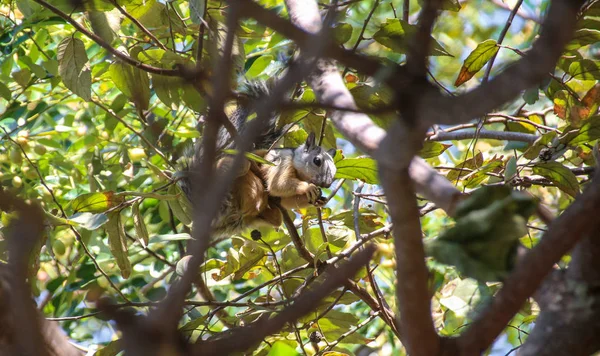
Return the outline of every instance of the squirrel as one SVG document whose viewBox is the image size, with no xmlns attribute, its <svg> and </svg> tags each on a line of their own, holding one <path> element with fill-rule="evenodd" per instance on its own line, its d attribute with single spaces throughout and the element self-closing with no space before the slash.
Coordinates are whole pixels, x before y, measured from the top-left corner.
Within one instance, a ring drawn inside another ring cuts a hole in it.
<svg viewBox="0 0 600 356">
<path fill-rule="evenodd" d="M 306 207 L 311 205 L 322 206 L 326 201 L 321 195 L 321 187 L 327 188 L 332 184 L 336 169 L 333 159 L 336 149 L 325 150 L 315 143 L 315 133 L 310 133 L 304 144 L 296 148 L 271 148 L 281 138 L 284 128 L 277 128 L 277 115 L 271 115 L 265 129 L 255 141 L 252 153 L 272 163 L 272 165 L 258 162 L 246 158 L 231 189 L 219 208 L 218 213 L 212 224 L 213 237 L 221 237 L 239 233 L 247 229 L 263 226 L 279 227 L 282 223 L 281 213 L 272 200 L 277 199 L 284 208 L 290 209 Z M 233 164 L 234 157 L 223 152 L 236 148 L 230 133 L 222 126 L 218 131 L 216 165 L 217 173 L 226 170 Z M 180 186 L 190 201 L 193 178 L 190 173 L 200 161 L 203 154 L 200 145 L 196 145 L 189 164 L 180 181 Z M 241 103 L 231 116 L 230 120 L 239 133 L 243 134 L 249 114 L 249 103 Z M 251 82 L 245 84 L 244 93 L 249 99 L 256 100 L 266 97 L 270 90 L 265 82 Z"/>
</svg>

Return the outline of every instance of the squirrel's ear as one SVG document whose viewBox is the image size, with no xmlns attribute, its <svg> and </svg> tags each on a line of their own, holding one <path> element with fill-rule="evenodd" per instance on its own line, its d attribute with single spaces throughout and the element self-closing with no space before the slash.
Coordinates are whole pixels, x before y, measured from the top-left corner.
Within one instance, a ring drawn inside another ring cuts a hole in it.
<svg viewBox="0 0 600 356">
<path fill-rule="evenodd" d="M 315 136 L 314 132 L 311 132 L 308 136 L 306 141 L 305 144 L 305 151 L 309 151 L 315 144 Z"/>
<path fill-rule="evenodd" d="M 330 158 L 335 158 L 335 157 L 337 150 L 334 148 L 331 149 L 326 152 L 332 157 Z"/>
</svg>

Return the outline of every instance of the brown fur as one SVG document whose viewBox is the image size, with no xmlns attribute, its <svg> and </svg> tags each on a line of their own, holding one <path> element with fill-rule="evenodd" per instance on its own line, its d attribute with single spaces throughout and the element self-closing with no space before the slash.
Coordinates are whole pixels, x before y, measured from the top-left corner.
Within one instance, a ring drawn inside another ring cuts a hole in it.
<svg viewBox="0 0 600 356">
<path fill-rule="evenodd" d="M 281 212 L 276 207 L 269 204 L 269 196 L 281 198 L 281 205 L 286 208 L 291 209 L 303 208 L 316 203 L 320 195 L 320 189 L 313 184 L 300 180 L 289 156 L 282 159 L 274 165 L 262 164 L 252 161 L 246 161 L 234 183 L 232 192 L 233 204 L 238 207 L 245 226 L 269 225 L 279 227 L 282 222 Z M 220 159 L 217 164 L 219 170 L 228 168 L 233 161 L 232 157 L 228 156 Z M 258 150 L 253 153 L 262 157 L 266 156 L 267 150 Z"/>
</svg>

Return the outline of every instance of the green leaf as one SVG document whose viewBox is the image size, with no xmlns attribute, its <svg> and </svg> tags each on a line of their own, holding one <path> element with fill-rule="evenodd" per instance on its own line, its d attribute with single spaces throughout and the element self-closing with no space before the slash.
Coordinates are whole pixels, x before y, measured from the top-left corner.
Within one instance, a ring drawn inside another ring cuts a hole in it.
<svg viewBox="0 0 600 356">
<path fill-rule="evenodd" d="M 579 184 L 575 174 L 563 165 L 557 162 L 547 162 L 543 163 L 539 163 L 533 167 L 533 173 L 540 175 L 548 179 L 553 183 L 561 190 L 574 197 L 579 193 Z"/>
<path fill-rule="evenodd" d="M 282 341 L 276 341 L 271 347 L 267 356 L 294 356 L 301 355 L 297 352 L 296 352 L 295 348 L 286 343 Z"/>
<path fill-rule="evenodd" d="M 425 141 L 422 148 L 418 154 L 422 158 L 426 159 L 436 157 L 440 155 L 445 152 L 448 148 L 452 146 L 451 144 L 443 144 L 438 142 L 432 141 Z"/>
<path fill-rule="evenodd" d="M 600 116 L 594 116 L 586 121 L 576 132 L 568 135 L 568 140 L 564 143 L 567 143 L 571 145 L 575 145 L 583 143 L 589 143 L 594 140 L 600 138 Z M 564 131 L 567 132 L 567 130 Z"/>
<path fill-rule="evenodd" d="M 132 207 L 132 213 L 133 217 L 134 225 L 138 239 L 143 247 L 147 246 L 149 242 L 149 237 L 148 232 L 139 208 L 140 202 L 134 203 Z"/>
<path fill-rule="evenodd" d="M 274 58 L 272 55 L 263 55 L 256 59 L 246 73 L 247 77 L 253 78 L 258 77 L 267 67 L 269 65 L 273 62 Z"/>
<path fill-rule="evenodd" d="M 441 297 L 439 301 L 441 305 L 448 309 L 452 311 L 459 316 L 465 316 L 470 309 L 468 303 L 456 296 L 450 295 L 452 296 L 442 298 Z"/>
<path fill-rule="evenodd" d="M 374 110 L 383 108 L 391 104 L 393 100 L 393 93 L 384 89 L 377 88 L 367 85 L 357 85 L 350 90 L 355 100 L 357 105 L 362 109 L 367 110 Z"/>
<path fill-rule="evenodd" d="M 479 189 L 457 206 L 456 225 L 447 230 L 436 239 L 425 239 L 425 246 L 426 254 L 433 257 L 441 263 L 453 265 L 463 274 L 476 279 L 481 282 L 496 281 L 504 279 L 513 267 L 520 238 L 527 234 L 527 218 L 535 211 L 537 203 L 530 195 L 512 190 L 505 186 L 492 186 Z"/>
<path fill-rule="evenodd" d="M 182 223 L 187 226 L 189 226 L 192 224 L 191 211 L 191 207 L 189 206 L 189 202 L 186 197 L 183 193 L 178 185 L 171 185 L 168 189 L 168 194 L 180 196 L 175 200 L 168 200 L 167 202 L 174 216 Z"/>
<path fill-rule="evenodd" d="M 457 87 L 461 85 L 470 79 L 485 66 L 486 63 L 498 52 L 499 48 L 495 40 L 489 39 L 478 44 L 478 45 L 469 55 L 465 60 L 457 78 L 454 84 Z"/>
<path fill-rule="evenodd" d="M 91 73 L 87 55 L 83 41 L 70 36 L 60 42 L 58 46 L 58 51 L 59 73 L 65 86 L 83 99 L 87 101 L 91 100 Z"/>
<path fill-rule="evenodd" d="M 127 240 L 120 215 L 120 211 L 114 211 L 108 214 L 108 221 L 105 225 L 105 228 L 108 235 L 109 248 L 116 261 L 117 265 L 121 271 L 121 275 L 125 280 L 130 276 L 132 269 L 130 262 L 127 255 Z"/>
<path fill-rule="evenodd" d="M 141 110 L 147 110 L 149 105 L 150 95 L 150 86 L 148 74 L 144 71 L 127 64 L 121 63 L 112 63 L 109 68 L 109 74 L 113 82 L 119 90 L 135 103 L 136 107 Z"/>
<path fill-rule="evenodd" d="M 515 157 L 516 156 L 511 156 L 506 165 L 504 173 L 504 181 L 507 182 L 511 180 L 517 173 L 517 161 Z"/>
<path fill-rule="evenodd" d="M 479 186 L 484 181 L 489 178 L 488 173 L 497 171 L 496 173 L 500 171 L 503 164 L 502 160 L 499 158 L 493 157 L 495 158 L 490 159 L 486 164 L 467 175 L 463 177 L 464 183 L 465 188 L 474 188 Z"/>
<path fill-rule="evenodd" d="M 11 94 L 12 96 L 10 89 L 6 85 L 4 82 L 0 81 L 0 97 L 1 97 L 7 101 L 10 101 L 11 99 Z"/>
<path fill-rule="evenodd" d="M 351 38 L 353 29 L 351 25 L 346 23 L 337 23 L 333 28 L 333 33 L 335 42 L 340 45 L 341 45 L 347 42 Z"/>
<path fill-rule="evenodd" d="M 417 27 L 399 19 L 387 19 L 385 23 L 380 28 L 373 36 L 373 39 L 379 43 L 389 48 L 398 53 L 405 54 L 408 50 L 408 46 L 409 42 L 417 31 Z M 453 56 L 445 50 L 432 36 L 431 39 L 431 55 L 434 56 Z"/>
<path fill-rule="evenodd" d="M 576 50 L 584 46 L 590 45 L 600 41 L 600 30 L 584 28 L 582 29 L 576 30 L 571 41 L 566 45 L 565 50 Z"/>
<path fill-rule="evenodd" d="M 370 158 L 366 158 L 349 158 L 340 160 L 336 163 L 337 171 L 335 177 L 337 179 L 345 178 L 346 179 L 358 179 L 370 184 L 378 184 L 377 171 L 377 165 L 376 161 Z"/>
<path fill-rule="evenodd" d="M 122 350 L 123 349 L 121 340 L 116 340 L 109 343 L 105 346 L 94 353 L 94 356 L 117 356 Z"/>
<path fill-rule="evenodd" d="M 282 249 L 290 243 L 291 241 L 289 234 L 284 233 L 282 229 L 278 231 L 270 227 L 260 227 L 256 229 L 261 233 L 262 238 L 262 242 L 258 244 L 265 249 L 270 252 L 272 248 L 272 250 L 276 252 Z M 261 243 L 269 245 L 269 247 Z"/>
<path fill-rule="evenodd" d="M 172 109 L 177 109 L 181 101 L 181 96 L 179 90 L 183 84 L 180 78 L 163 76 L 155 74 L 152 74 L 151 77 L 152 83 L 152 87 L 156 93 L 158 97 L 164 104 Z"/>
<path fill-rule="evenodd" d="M 197 330 L 202 328 L 208 318 L 209 314 L 205 315 L 192 320 L 184 325 L 180 328 L 179 327 L 179 332 L 180 332 L 187 336 L 191 336 L 192 333 Z"/>
<path fill-rule="evenodd" d="M 112 43 L 116 36 L 115 32 L 110 24 L 109 17 L 109 12 L 88 11 L 88 19 L 90 22 L 93 32 L 109 44 Z"/>
<path fill-rule="evenodd" d="M 185 103 L 187 105 L 193 110 L 197 112 L 201 112 L 205 110 L 207 106 L 206 100 L 203 98 L 195 87 L 191 85 L 183 85 L 183 93 L 181 97 Z"/>
<path fill-rule="evenodd" d="M 480 298 L 479 287 L 479 283 L 473 279 L 467 278 L 459 281 L 451 296 L 440 299 L 440 304 L 454 312 L 458 316 L 463 317 L 467 317 L 469 312 L 471 311 L 471 305 L 476 305 Z"/>
<path fill-rule="evenodd" d="M 483 156 L 482 152 L 478 152 L 475 157 L 466 160 L 459 164 L 452 170 L 447 173 L 446 177 L 451 181 L 456 181 L 465 177 L 470 174 L 474 170 L 482 166 L 483 162 Z"/>
<path fill-rule="evenodd" d="M 232 238 L 233 247 L 228 250 L 227 257 L 227 261 L 221 268 L 219 275 L 214 277 L 217 280 L 221 280 L 229 275 L 233 274 L 233 279 L 239 279 L 243 277 L 245 273 L 251 270 L 264 260 L 265 256 L 265 251 L 261 248 L 257 242 L 236 237 Z"/>
<path fill-rule="evenodd" d="M 75 214 L 68 219 L 76 223 L 81 227 L 86 229 L 92 231 L 97 229 L 106 223 L 108 219 L 107 215 L 103 213 L 98 214 L 94 214 L 87 212 L 79 213 Z"/>
<path fill-rule="evenodd" d="M 320 136 L 321 129 L 323 124 L 324 117 L 310 113 L 306 117 L 303 121 L 304 128 L 308 132 L 314 132 L 318 140 Z M 321 144 L 324 149 L 337 148 L 335 136 L 332 125 L 331 123 L 327 122 L 325 126 L 325 135 Z"/>
<path fill-rule="evenodd" d="M 380 110 L 387 107 L 390 107 L 394 99 L 394 94 L 390 89 L 378 87 L 377 88 L 367 85 L 358 85 L 350 89 L 350 91 L 354 98 L 358 107 L 363 110 Z M 393 113 L 382 113 L 372 117 L 375 123 L 379 126 L 386 129 L 397 120 L 397 116 Z"/>
<path fill-rule="evenodd" d="M 526 103 L 530 105 L 532 105 L 536 103 L 539 99 L 539 90 L 538 86 L 533 88 L 527 89 L 523 94 L 523 98 Z"/>
<path fill-rule="evenodd" d="M 537 157 L 540 153 L 542 149 L 546 147 L 556 138 L 557 134 L 555 131 L 551 131 L 544 134 L 540 137 L 524 152 L 523 156 L 528 159 L 533 159 Z"/>
<path fill-rule="evenodd" d="M 343 334 L 347 332 L 357 325 L 360 321 L 357 316 L 351 313 L 347 313 L 332 309 L 325 316 L 325 317 L 318 320 L 319 329 L 328 340 L 334 340 L 338 338 Z M 351 344 L 365 344 L 371 341 L 357 333 L 356 332 L 343 340 L 344 343 Z"/>
<path fill-rule="evenodd" d="M 113 207 L 123 202 L 123 197 L 115 195 L 115 193 L 111 191 L 105 191 L 107 192 L 91 193 L 81 195 L 76 198 L 71 202 L 71 206 L 75 212 L 83 212 L 100 213 L 104 212 Z"/>
<path fill-rule="evenodd" d="M 22 70 L 16 71 L 11 74 L 14 79 L 22 88 L 26 88 L 28 86 L 29 82 L 31 79 L 31 74 L 32 74 L 30 70 L 26 68 L 23 68 Z"/>
<path fill-rule="evenodd" d="M 193 24 L 201 24 L 203 20 L 204 19 L 202 19 L 204 15 L 206 2 L 201 0 L 189 0 L 188 4 L 190 11 L 190 16 Z"/>
<path fill-rule="evenodd" d="M 364 208 L 360 208 L 359 211 L 360 218 L 359 221 L 359 232 L 362 234 L 369 233 L 373 231 L 383 227 L 384 225 L 382 222 L 382 217 L 372 210 Z M 328 220 L 333 221 L 342 221 L 347 228 L 354 232 L 354 219 L 353 210 L 347 210 L 338 213 L 334 215 L 330 216 Z"/>
<path fill-rule="evenodd" d="M 588 59 L 581 59 L 576 61 L 571 62 L 566 72 L 572 76 L 576 79 L 585 80 L 600 80 L 600 67 L 597 61 L 592 60 Z"/>
<path fill-rule="evenodd" d="M 185 241 L 192 239 L 191 238 L 190 234 L 186 233 L 176 233 L 172 234 L 163 234 L 155 235 L 151 238 L 149 243 L 151 244 L 161 242 Z"/>
<path fill-rule="evenodd" d="M 327 245 L 324 242 L 319 227 L 312 227 L 314 228 L 307 229 L 303 231 L 302 239 L 305 243 L 306 247 L 315 257 L 315 258 L 324 257 L 326 258 L 326 256 L 321 256 L 325 254 Z"/>
<path fill-rule="evenodd" d="M 168 26 L 169 17 L 168 16 L 168 10 L 165 5 L 155 0 L 147 0 L 145 1 L 137 1 L 132 5 L 127 7 L 128 12 L 143 25 L 147 28 L 160 28 L 164 25 Z M 127 17 L 123 22 L 122 26 L 126 26 L 131 24 L 131 22 Z"/>
<path fill-rule="evenodd" d="M 51 74 L 54 76 L 59 76 L 59 62 L 54 59 L 49 59 L 47 60 L 42 62 L 42 66 Z"/>
</svg>

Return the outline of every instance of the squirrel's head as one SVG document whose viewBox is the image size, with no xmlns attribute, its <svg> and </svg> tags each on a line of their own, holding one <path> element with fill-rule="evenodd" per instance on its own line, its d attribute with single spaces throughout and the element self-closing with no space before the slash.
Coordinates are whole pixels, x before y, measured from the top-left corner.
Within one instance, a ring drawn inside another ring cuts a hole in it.
<svg viewBox="0 0 600 356">
<path fill-rule="evenodd" d="M 320 146 L 315 144 L 315 134 L 311 132 L 304 144 L 295 149 L 293 163 L 298 173 L 300 179 L 314 184 L 321 187 L 328 187 L 332 184 L 336 171 L 336 167 L 333 160 L 336 150 L 332 149 L 326 151 Z"/>
</svg>

